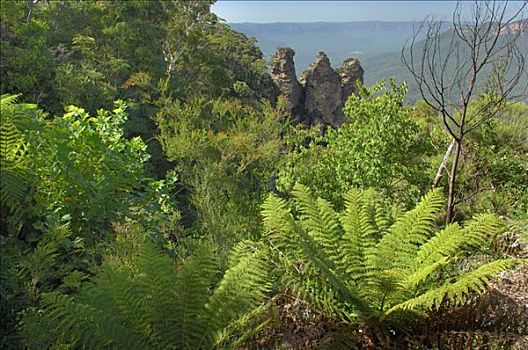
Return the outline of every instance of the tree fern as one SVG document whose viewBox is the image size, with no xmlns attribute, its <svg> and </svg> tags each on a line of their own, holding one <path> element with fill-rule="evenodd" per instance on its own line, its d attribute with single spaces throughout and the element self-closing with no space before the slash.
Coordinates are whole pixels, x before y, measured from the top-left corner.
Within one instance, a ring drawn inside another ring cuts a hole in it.
<svg viewBox="0 0 528 350">
<path fill-rule="evenodd" d="M 463 304 L 471 300 L 470 296 L 484 291 L 491 277 L 520 262 L 514 259 L 499 260 L 488 263 L 475 261 L 469 271 L 462 273 L 456 266 L 461 259 L 470 257 L 473 251 L 502 230 L 501 222 L 492 215 L 478 215 L 463 227 L 454 223 L 441 230 L 435 226 L 443 206 L 443 195 L 436 189 L 424 196 L 415 208 L 403 214 L 392 223 L 382 206 L 376 203 L 375 194 L 351 190 L 344 197 L 345 209 L 340 213 L 335 212 L 327 202 L 321 199 L 313 199 L 307 187 L 296 185 L 292 195 L 296 210 L 290 210 L 287 202 L 272 195 L 264 202 L 262 213 L 270 244 L 277 242 L 288 242 L 288 249 L 272 249 L 283 271 L 284 281 L 289 287 L 311 301 L 325 312 L 347 319 L 359 318 L 378 325 L 389 320 L 393 321 L 407 317 L 409 311 L 420 313 L 445 302 L 456 305 Z"/>
<path fill-rule="evenodd" d="M 94 280 L 82 287 L 78 295 L 72 297 L 56 293 L 43 294 L 43 310 L 30 313 L 24 318 L 23 327 L 30 348 L 38 348 L 65 345 L 75 348 L 97 349 L 101 348 L 124 349 L 208 349 L 216 347 L 226 348 L 240 336 L 247 337 L 253 327 L 258 327 L 260 323 L 251 321 L 263 310 L 265 295 L 269 290 L 268 266 L 264 257 L 268 249 L 261 244 L 241 243 L 245 247 L 237 247 L 228 270 L 218 282 L 219 264 L 212 247 L 203 245 L 190 257 L 182 261 L 174 261 L 149 242 L 143 242 L 132 253 L 129 260 L 110 257 L 105 261 Z"/>
<path fill-rule="evenodd" d="M 298 238 L 290 233 L 295 231 L 295 224 L 290 210 L 285 200 L 272 195 L 271 194 L 262 205 L 263 224 L 265 228 L 270 234 L 269 236 L 274 249 L 278 249 L 281 252 L 288 250 L 291 254 L 297 250 L 297 244 Z"/>
</svg>

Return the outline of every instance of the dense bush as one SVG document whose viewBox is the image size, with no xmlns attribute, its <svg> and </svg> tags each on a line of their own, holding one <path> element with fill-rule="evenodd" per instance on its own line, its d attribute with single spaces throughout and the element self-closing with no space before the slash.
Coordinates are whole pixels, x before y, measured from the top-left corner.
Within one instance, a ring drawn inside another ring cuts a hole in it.
<svg viewBox="0 0 528 350">
<path fill-rule="evenodd" d="M 76 348 L 97 349 L 101 348 L 124 349 L 210 349 L 226 343 L 231 346 L 245 339 L 250 321 L 264 310 L 264 295 L 269 289 L 268 266 L 258 258 L 266 251 L 257 245 L 248 245 L 243 242 L 231 253 L 229 268 L 222 277 L 218 276 L 219 270 L 218 259 L 211 246 L 203 245 L 191 256 L 183 261 L 173 260 L 163 253 L 145 237 L 133 228 L 127 234 L 116 255 L 106 257 L 95 279 L 90 283 L 84 284 L 76 297 L 56 292 L 44 294 L 42 308 L 30 311 L 23 320 L 23 328 L 29 348 Z M 259 327 L 259 322 L 252 327 Z"/>
<path fill-rule="evenodd" d="M 2 293 L 2 314 L 13 316 L 13 310 L 19 311 L 30 303 L 38 302 L 40 292 L 53 290 L 70 279 L 72 283 L 80 283 L 82 276 L 96 266 L 102 252 L 111 245 L 113 235 L 112 224 L 130 217 L 145 224 L 162 239 L 165 233 L 159 225 L 160 221 L 170 222 L 177 213 L 167 196 L 168 184 L 162 180 L 156 182 L 147 178 L 144 173 L 144 166 L 148 157 L 145 144 L 138 138 L 128 139 L 124 138 L 125 106 L 122 102 L 117 102 L 114 111 L 99 110 L 96 116 L 91 116 L 82 109 L 70 106 L 64 116 L 51 119 L 34 105 L 16 103 L 16 96 L 1 96 L 2 126 L 0 130 L 1 156 L 1 185 L 0 189 L 2 230 L 2 254 L 10 266 L 1 276 L 9 293 Z M 3 328 L 2 332 L 11 333 Z"/>
<path fill-rule="evenodd" d="M 280 329 L 290 329 L 300 338 L 306 325 L 281 325 L 279 320 L 326 320 L 333 326 L 319 325 L 327 340 L 337 333 L 346 349 L 364 329 L 362 346 L 389 346 L 388 332 L 411 330 L 404 339 L 412 339 L 413 326 L 450 314 L 485 290 L 491 277 L 519 262 L 504 256 L 521 256 L 528 240 L 528 143 L 527 104 L 505 102 L 495 118 L 477 127 L 463 140 L 457 184 L 455 222 L 442 228 L 443 200 L 440 188 L 448 183 L 441 164 L 448 168 L 453 157 L 444 157 L 451 141 L 437 112 L 424 103 L 406 104 L 407 84 L 379 83 L 350 96 L 343 109 L 347 120 L 340 128 L 292 126 L 284 97 L 279 96 L 255 40 L 230 28 L 211 12 L 211 0 L 140 1 L 6 1 L 0 8 L 1 44 L 0 207 L 0 347 L 8 349 L 35 348 L 234 348 L 281 344 Z M 469 108 L 483 112 L 490 95 L 477 94 Z M 426 346 L 417 338 L 404 346 Z M 298 342 L 307 345 L 313 336 Z M 301 109 L 294 121 L 302 121 Z"/>
<path fill-rule="evenodd" d="M 268 181 L 280 158 L 281 141 L 280 136 L 286 124 L 284 112 L 279 108 L 274 108 L 268 102 L 255 106 L 244 105 L 241 101 L 220 99 L 210 100 L 202 97 L 183 103 L 176 101 L 169 101 L 159 112 L 156 119 L 160 131 L 158 139 L 168 159 L 175 164 L 175 169 L 181 176 L 182 195 L 178 197 L 181 203 L 187 203 L 195 213 L 195 228 L 202 234 L 214 233 L 212 239 L 229 246 L 238 240 L 257 235 L 259 224 L 258 214 L 261 201 L 269 190 Z M 193 214 L 187 213 L 182 220 L 190 220 Z"/>
<path fill-rule="evenodd" d="M 280 189 L 288 192 L 297 180 L 312 188 L 317 194 L 329 199 L 338 204 L 343 194 L 352 186 L 366 189 L 372 187 L 391 196 L 407 197 L 412 203 L 427 186 L 429 181 L 424 170 L 424 160 L 427 153 L 427 148 L 420 136 L 418 124 L 410 117 L 410 108 L 402 103 L 408 88 L 404 84 L 397 86 L 392 80 L 389 88 L 385 88 L 385 82 L 381 82 L 371 88 L 362 88 L 360 96 L 351 95 L 343 109 L 348 120 L 337 129 L 328 129 L 324 135 L 318 136 L 303 131 L 295 137 L 290 137 L 288 145 L 291 150 L 279 172 L 278 184 Z M 311 140 L 306 146 L 306 139 Z"/>
<path fill-rule="evenodd" d="M 512 103 L 506 105 L 499 117 L 488 122 L 468 138 L 463 154 L 464 166 L 462 170 L 461 190 L 460 201 L 462 205 L 461 214 L 479 211 L 490 211 L 518 219 L 528 219 L 528 105 L 523 103 Z"/>
</svg>

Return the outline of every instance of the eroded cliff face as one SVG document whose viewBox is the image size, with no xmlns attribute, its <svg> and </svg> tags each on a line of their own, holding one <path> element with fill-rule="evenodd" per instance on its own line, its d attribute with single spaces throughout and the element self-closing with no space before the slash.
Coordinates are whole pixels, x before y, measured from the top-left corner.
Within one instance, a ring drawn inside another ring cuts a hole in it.
<svg viewBox="0 0 528 350">
<path fill-rule="evenodd" d="M 303 90 L 297 79 L 295 69 L 294 59 L 293 58 L 295 54 L 294 50 L 290 48 L 279 48 L 270 60 L 271 66 L 272 76 L 281 93 L 286 99 L 290 112 L 292 112 L 294 108 L 302 104 L 303 94 Z"/>
<path fill-rule="evenodd" d="M 342 95 L 342 100 L 343 106 L 351 94 L 359 94 L 357 82 L 364 83 L 364 71 L 358 59 L 354 58 L 349 58 L 343 62 L 342 66 L 338 69 L 338 73 L 340 77 L 341 81 Z"/>
<path fill-rule="evenodd" d="M 306 124 L 320 123 L 336 127 L 343 123 L 345 119 L 342 108 L 347 98 L 353 93 L 358 94 L 357 81 L 363 82 L 364 71 L 360 64 L 359 60 L 353 58 L 347 59 L 337 71 L 332 68 L 329 59 L 323 51 L 319 52 L 316 59 L 302 75 L 300 83 L 297 81 L 293 57 L 295 53 L 291 48 L 280 48 L 272 58 L 271 62 L 273 78 L 280 90 L 281 94 L 285 96 L 290 110 L 299 115 Z"/>
<path fill-rule="evenodd" d="M 342 114 L 342 94 L 340 78 L 338 74 L 332 69 L 329 59 L 324 52 L 319 52 L 315 61 L 303 74 L 301 80 L 305 93 L 305 101 L 304 105 L 307 113 L 312 121 L 337 126 L 343 122 L 344 118 Z"/>
</svg>

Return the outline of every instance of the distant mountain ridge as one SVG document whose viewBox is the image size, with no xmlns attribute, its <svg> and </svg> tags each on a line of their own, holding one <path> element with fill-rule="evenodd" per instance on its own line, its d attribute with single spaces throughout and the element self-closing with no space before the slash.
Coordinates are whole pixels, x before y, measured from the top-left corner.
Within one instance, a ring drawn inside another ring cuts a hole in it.
<svg viewBox="0 0 528 350">
<path fill-rule="evenodd" d="M 358 22 L 285 22 L 263 23 L 228 23 L 232 28 L 245 34 L 256 38 L 266 57 L 270 58 L 277 48 L 285 46 L 293 48 L 296 53 L 295 60 L 298 75 L 312 62 L 319 51 L 324 51 L 328 56 L 334 65 L 339 66 L 346 58 L 355 57 L 363 61 L 366 58 L 384 53 L 394 52 L 400 49 L 405 40 L 410 36 L 421 22 L 394 22 L 372 21 L 362 21 Z"/>
<path fill-rule="evenodd" d="M 279 22 L 261 23 L 247 22 L 229 23 L 229 25 L 237 27 L 244 27 L 248 29 L 261 30 L 272 32 L 278 30 L 283 31 L 286 29 L 293 32 L 298 31 L 321 31 L 322 29 L 329 30 L 342 30 L 359 29 L 361 30 L 374 28 L 383 29 L 406 29 L 415 22 L 405 21 L 355 21 L 329 22 L 319 21 L 317 22 Z"/>
<path fill-rule="evenodd" d="M 286 22 L 264 23 L 228 23 L 232 28 L 245 34 L 256 38 L 260 47 L 268 60 L 278 47 L 292 47 L 295 51 L 295 68 L 299 76 L 315 59 L 318 52 L 323 51 L 327 54 L 333 66 L 338 66 L 348 58 L 354 57 L 359 59 L 365 71 L 364 79 L 366 84 L 371 84 L 377 81 L 393 77 L 398 81 L 409 81 L 409 100 L 415 100 L 419 98 L 419 93 L 411 78 L 410 74 L 401 62 L 401 50 L 405 41 L 411 37 L 422 22 L 402 22 L 362 21 L 360 22 Z M 525 30 L 527 21 L 517 24 L 512 24 L 512 29 L 521 28 L 524 32 L 524 42 L 528 36 Z M 442 25 L 445 31 L 449 31 L 450 23 L 444 21 Z M 524 43 L 520 44 L 528 51 L 528 44 Z"/>
</svg>

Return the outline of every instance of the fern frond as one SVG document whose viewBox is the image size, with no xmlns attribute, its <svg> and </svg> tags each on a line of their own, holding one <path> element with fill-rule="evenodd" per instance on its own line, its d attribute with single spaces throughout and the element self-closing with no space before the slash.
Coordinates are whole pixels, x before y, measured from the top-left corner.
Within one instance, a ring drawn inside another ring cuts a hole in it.
<svg viewBox="0 0 528 350">
<path fill-rule="evenodd" d="M 132 272 L 112 265 L 107 264 L 102 266 L 95 280 L 91 283 L 83 285 L 80 293 L 76 299 L 78 303 L 95 307 L 120 319 L 122 324 L 126 324 L 128 329 L 144 336 L 146 341 L 152 341 L 149 335 L 150 321 L 145 315 L 148 310 L 147 301 L 143 296 L 145 295 L 142 285 L 135 280 Z"/>
<path fill-rule="evenodd" d="M 359 190 L 351 189 L 345 196 L 345 210 L 341 216 L 341 224 L 344 230 L 343 238 L 341 244 L 343 251 L 343 263 L 346 267 L 346 271 L 355 282 L 366 277 L 367 267 L 365 259 L 367 252 L 372 250 L 376 243 L 375 236 L 377 232 L 375 228 L 371 223 L 370 211 L 364 202 L 362 194 Z"/>
<path fill-rule="evenodd" d="M 312 236 L 317 243 L 328 249 L 334 250 L 340 237 L 340 228 L 334 210 L 328 202 L 320 198 L 314 199 L 309 189 L 303 185 L 297 183 L 294 187 L 292 194 L 296 205 L 299 211 L 299 221 L 302 228 Z"/>
<path fill-rule="evenodd" d="M 5 94 L 0 96 L 0 107 L 3 109 L 9 106 L 14 104 L 20 96 L 20 94 L 11 95 Z"/>
<path fill-rule="evenodd" d="M 472 220 L 465 225 L 463 234 L 464 238 L 464 247 L 471 248 L 480 248 L 488 244 L 500 234 L 504 232 L 507 228 L 503 221 L 498 218 L 495 215 L 487 213 L 489 214 L 478 214 L 473 217 Z"/>
<path fill-rule="evenodd" d="M 439 308 L 443 302 L 448 302 L 452 305 L 458 306 L 467 303 L 470 299 L 473 293 L 482 294 L 486 289 L 489 284 L 490 279 L 501 272 L 511 268 L 522 261 L 520 259 L 502 259 L 485 264 L 471 271 L 461 274 L 453 281 L 449 281 L 437 287 L 433 288 L 418 296 L 396 305 L 387 311 L 386 316 L 396 311 L 407 310 L 421 308 L 429 309 L 434 308 Z"/>
<path fill-rule="evenodd" d="M 246 340 L 265 328 L 271 323 L 273 319 L 263 315 L 273 306 L 268 301 L 268 303 L 261 305 L 250 312 L 235 320 L 216 334 L 214 348 L 231 349 L 238 349 L 243 345 Z"/>
<path fill-rule="evenodd" d="M 23 168 L 18 168 L 6 162 L 2 162 L 1 167 L 2 169 L 0 173 L 0 205 L 10 209 L 12 213 L 13 213 L 20 209 L 28 193 L 29 183 L 28 179 L 30 175 L 28 170 Z"/>
<path fill-rule="evenodd" d="M 26 141 L 23 134 L 34 120 L 31 105 L 16 104 L 18 95 L 7 96 L 5 95 L 0 98 L 0 106 L 2 117 L 2 121 L 0 124 L 0 205 L 4 206 L 14 213 L 21 209 L 29 188 L 31 179 L 26 154 Z"/>
<path fill-rule="evenodd" d="M 291 276 L 290 284 L 287 285 L 291 288 L 292 294 L 300 299 L 308 302 L 323 313 L 344 319 L 350 318 L 346 311 L 349 311 L 350 306 L 344 303 L 342 299 L 331 284 L 315 275 L 314 276 L 302 275 L 295 276 Z"/>
<path fill-rule="evenodd" d="M 261 214 L 263 218 L 263 223 L 265 228 L 268 233 L 268 237 L 274 245 L 281 249 L 289 247 L 290 248 L 295 249 L 296 238 L 291 235 L 294 230 L 294 220 L 286 201 L 272 194 L 270 194 L 261 206 Z"/>
<path fill-rule="evenodd" d="M 381 205 L 377 205 L 375 208 L 375 217 L 374 217 L 377 228 L 379 233 L 383 236 L 389 228 L 391 224 L 390 216 L 387 210 L 387 208 Z"/>
<path fill-rule="evenodd" d="M 177 270 L 175 285 L 165 287 L 161 283 L 159 290 L 161 294 L 165 294 L 166 301 L 162 304 L 164 309 L 158 308 L 151 309 L 159 315 L 152 314 L 158 321 L 158 334 L 166 336 L 173 344 L 169 346 L 177 344 L 177 348 L 183 349 L 190 348 L 191 344 L 198 344 L 208 338 L 207 344 L 211 344 L 212 340 L 206 308 L 210 295 L 211 280 L 218 271 L 218 261 L 211 247 L 203 245 Z"/>
<path fill-rule="evenodd" d="M 355 286 L 351 284 L 346 275 L 342 273 L 339 269 L 336 269 L 334 261 L 319 247 L 311 236 L 301 230 L 297 230 L 298 234 L 302 237 L 301 244 L 302 250 L 307 263 L 309 263 L 315 270 L 319 276 L 325 280 L 332 288 L 340 300 L 354 308 L 363 312 L 370 312 L 370 308 L 367 303 L 364 302 Z"/>
<path fill-rule="evenodd" d="M 121 344 L 129 349 L 145 349 L 149 347 L 144 338 L 123 325 L 122 320 L 115 318 L 115 315 L 87 304 L 78 303 L 72 298 L 68 296 L 55 293 L 43 294 L 42 299 L 46 318 L 53 320 L 57 320 L 58 322 L 47 324 L 52 325 L 51 332 L 63 339 L 71 339 L 74 347 L 78 346 L 89 349 L 116 347 L 116 344 Z"/>
<path fill-rule="evenodd" d="M 312 196 L 311 191 L 305 186 L 297 182 L 293 187 L 292 194 L 296 208 L 300 212 L 299 218 L 301 221 L 303 229 L 308 232 L 313 230 L 317 231 L 321 227 L 317 219 L 319 214 L 316 201 Z"/>
<path fill-rule="evenodd" d="M 296 184 L 292 193 L 296 204 L 300 212 L 300 227 L 314 240 L 310 244 L 318 246 L 326 252 L 329 266 L 333 269 L 340 269 L 344 272 L 344 267 L 340 264 L 342 260 L 342 255 L 340 243 L 343 232 L 340 224 L 339 217 L 329 202 L 321 198 L 313 199 L 308 188 L 300 184 Z"/>
<path fill-rule="evenodd" d="M 345 196 L 345 210 L 339 214 L 335 213 L 330 205 L 322 199 L 313 199 L 305 187 L 297 185 L 293 195 L 300 218 L 294 218 L 285 201 L 273 197 L 265 204 L 263 214 L 266 226 L 272 237 L 281 242 L 289 242 L 289 246 L 276 254 L 278 250 L 272 249 L 272 259 L 284 270 L 282 278 L 288 288 L 326 313 L 350 321 L 359 315 L 363 318 L 380 323 L 388 316 L 393 322 L 411 314 L 416 315 L 431 307 L 436 307 L 445 302 L 455 305 L 468 302 L 475 293 L 483 293 L 491 277 L 516 264 L 516 260 L 501 260 L 475 267 L 471 272 L 463 273 L 454 263 L 464 256 L 469 256 L 472 250 L 501 231 L 501 221 L 491 215 L 478 215 L 463 228 L 457 224 L 448 225 L 445 229 L 435 233 L 436 221 L 444 203 L 440 190 L 435 190 L 425 195 L 417 206 L 403 215 L 387 228 L 392 221 L 373 194 L 351 190 Z"/>
<path fill-rule="evenodd" d="M 477 214 L 463 229 L 456 223 L 451 224 L 442 230 L 438 232 L 427 242 L 420 247 L 412 264 L 418 268 L 433 263 L 445 256 L 452 256 L 465 250 L 479 248 L 483 246 L 505 229 L 503 224 L 496 216 L 489 214 Z"/>
<path fill-rule="evenodd" d="M 427 279 L 431 275 L 436 271 L 449 264 L 449 259 L 445 256 L 440 256 L 431 262 L 424 264 L 418 269 L 415 270 L 410 274 L 406 276 L 404 281 L 401 284 L 401 289 L 406 290 L 410 290 L 414 288 Z"/>
<path fill-rule="evenodd" d="M 372 237 L 375 241 L 366 243 L 365 250 L 373 249 L 376 241 L 380 236 L 381 232 L 379 232 L 376 221 L 376 209 L 377 205 L 376 201 L 377 193 L 373 190 L 368 190 L 360 193 L 359 204 L 360 202 L 359 220 L 359 224 L 364 237 Z"/>
<path fill-rule="evenodd" d="M 58 294 L 48 294 L 43 312 L 29 313 L 26 334 L 32 340 L 31 327 L 47 332 L 47 347 L 66 343 L 75 348 L 98 349 L 102 348 L 125 349 L 209 349 L 220 343 L 227 346 L 238 337 L 242 337 L 257 326 L 253 319 L 258 316 L 264 324 L 266 318 L 260 316 L 265 296 L 270 289 L 269 267 L 267 262 L 268 250 L 262 243 L 243 242 L 230 259 L 233 264 L 218 283 L 218 260 L 211 246 L 201 245 L 194 255 L 177 264 L 153 244 L 147 241 L 137 246 L 131 246 L 132 254 L 126 255 L 126 259 L 115 257 L 107 258 L 92 283 L 84 284 L 75 298 Z"/>
<path fill-rule="evenodd" d="M 333 257 L 335 260 L 340 259 L 340 253 L 338 252 L 339 246 L 338 246 L 343 234 L 342 228 L 340 225 L 339 217 L 329 202 L 324 199 L 319 198 L 316 202 L 320 217 L 321 222 L 320 231 L 313 235 L 317 242 L 330 251 L 333 251 Z"/>
<path fill-rule="evenodd" d="M 296 185 L 295 198 L 300 214 L 307 220 L 300 224 L 296 223 L 285 201 L 271 194 L 262 205 L 262 213 L 264 224 L 271 242 L 275 260 L 281 265 L 287 276 L 287 284 L 293 289 L 295 293 L 310 300 L 318 301 L 322 305 L 335 305 L 335 298 L 331 297 L 335 290 L 328 294 L 323 288 L 324 284 L 319 284 L 316 275 L 321 274 L 339 284 L 341 291 L 345 294 L 349 293 L 347 287 L 336 278 L 332 278 L 334 262 L 326 257 L 321 258 L 317 256 L 317 252 L 321 251 L 313 235 L 307 234 L 306 229 L 311 229 L 324 232 L 321 228 L 323 224 L 315 224 L 316 220 L 312 220 L 313 216 L 320 218 L 317 204 L 310 196 L 309 192 L 301 185 Z M 324 308 L 332 314 L 336 308 Z M 309 256 L 304 261 L 298 260 L 303 256 Z M 314 283 L 318 284 L 316 288 L 312 288 Z"/>
<path fill-rule="evenodd" d="M 438 231 L 431 239 L 419 248 L 413 263 L 413 267 L 418 269 L 425 265 L 429 265 L 444 257 L 449 256 L 458 251 L 458 250 L 464 239 L 463 236 L 463 230 L 458 223 L 451 223 L 442 230 Z"/>
<path fill-rule="evenodd" d="M 19 95 L 3 95 L 0 99 L 0 107 L 2 118 L 2 122 L 0 125 L 0 157 L 1 161 L 12 161 L 15 165 L 24 161 L 24 154 L 26 150 L 24 135 L 26 131 L 36 128 L 36 122 L 39 111 L 36 109 L 36 105 L 16 103 Z"/>
<path fill-rule="evenodd" d="M 210 334 L 214 336 L 213 345 L 225 338 L 226 330 L 236 324 L 240 327 L 240 324 L 246 322 L 241 320 L 245 317 L 249 321 L 248 315 L 257 309 L 261 306 L 265 296 L 271 290 L 271 284 L 269 276 L 268 251 L 262 244 L 254 243 L 249 250 L 249 241 L 244 241 L 239 244 L 242 248 L 235 248 L 236 256 L 230 260 L 236 263 L 226 271 L 222 280 L 211 296 L 206 306 L 209 317 L 209 321 L 211 333 Z M 243 250 L 247 251 L 244 255 L 239 253 Z"/>
<path fill-rule="evenodd" d="M 437 189 L 431 191 L 423 197 L 419 204 L 414 209 L 407 212 L 390 227 L 387 233 L 379 242 L 376 246 L 374 254 L 371 258 L 370 264 L 373 268 L 382 269 L 390 269 L 395 268 L 405 270 L 416 253 L 419 247 L 430 238 L 435 226 L 435 222 L 443 205 L 443 197 L 441 191 Z"/>
</svg>

